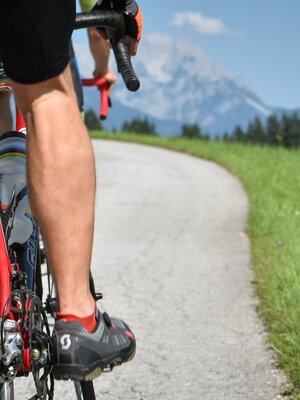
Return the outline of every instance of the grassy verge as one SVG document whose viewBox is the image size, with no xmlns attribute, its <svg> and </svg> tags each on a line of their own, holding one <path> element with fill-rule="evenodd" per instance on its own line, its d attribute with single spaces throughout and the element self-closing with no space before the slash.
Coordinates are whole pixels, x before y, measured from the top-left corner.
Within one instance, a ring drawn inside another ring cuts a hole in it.
<svg viewBox="0 0 300 400">
<path fill-rule="evenodd" d="M 300 235 L 300 151 L 290 151 L 280 148 L 261 147 L 219 142 L 213 143 L 196 140 L 192 141 L 179 138 L 167 139 L 137 135 L 120 135 L 99 133 L 93 132 L 92 136 L 97 137 L 129 141 L 164 147 L 214 161 L 223 166 L 241 179 L 248 194 L 250 209 L 247 227 L 247 232 L 250 238 L 253 263 L 255 268 L 255 280 L 256 290 L 260 300 L 260 312 L 267 324 L 269 330 L 270 344 L 277 353 L 280 364 L 288 374 L 294 384 L 294 388 L 290 394 L 292 399 L 300 399 L 300 395 L 297 390 L 300 386 L 300 247 L 299 243 Z"/>
</svg>

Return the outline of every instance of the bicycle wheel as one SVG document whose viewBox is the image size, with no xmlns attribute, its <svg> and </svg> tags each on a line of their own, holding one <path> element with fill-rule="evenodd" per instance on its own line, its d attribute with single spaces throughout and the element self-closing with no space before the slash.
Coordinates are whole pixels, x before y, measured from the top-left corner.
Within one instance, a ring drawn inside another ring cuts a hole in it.
<svg viewBox="0 0 300 400">
<path fill-rule="evenodd" d="M 14 400 L 14 389 L 13 382 L 11 383 L 4 383 L 0 384 L 0 400 Z"/>
<path fill-rule="evenodd" d="M 41 301 L 38 297 L 34 297 L 31 302 L 28 323 L 29 340 L 32 371 L 32 376 L 33 376 L 37 392 L 37 398 L 43 400 L 53 400 L 54 390 L 54 378 L 52 374 L 50 358 L 51 339 L 49 326 L 46 314 Z"/>
<path fill-rule="evenodd" d="M 74 381 L 74 384 L 77 397 L 77 400 L 96 400 L 93 383 L 93 381 Z"/>
<path fill-rule="evenodd" d="M 46 302 L 44 307 L 47 313 L 51 315 L 51 317 L 55 318 L 56 301 L 55 292 L 55 288 L 53 280 L 50 269 L 47 263 L 47 258 L 45 261 L 46 271 L 42 272 L 42 268 L 38 269 L 40 274 L 47 277 L 47 284 L 48 292 L 46 298 Z M 74 385 L 76 396 L 76 400 L 96 400 L 94 388 L 93 381 L 74 381 Z M 90 271 L 89 277 L 90 289 L 93 297 L 96 301 L 102 298 L 102 293 L 96 293 L 95 288 L 93 277 Z M 39 282 L 42 282 L 42 279 L 36 279 L 38 291 Z"/>
<path fill-rule="evenodd" d="M 42 271 L 41 267 L 39 271 L 41 275 L 42 276 L 46 276 L 47 278 L 47 286 L 48 290 L 44 307 L 47 313 L 51 315 L 54 319 L 55 318 L 56 306 L 56 299 L 55 288 L 53 280 L 50 269 L 46 261 L 46 270 Z M 93 277 L 91 271 L 89 275 L 89 280 L 90 290 L 92 295 L 95 300 L 96 301 L 101 300 L 103 296 L 102 297 L 102 293 L 100 293 L 96 292 Z M 37 282 L 42 282 L 42 280 L 37 278 Z M 37 290 L 39 291 L 38 284 L 37 286 Z"/>
</svg>

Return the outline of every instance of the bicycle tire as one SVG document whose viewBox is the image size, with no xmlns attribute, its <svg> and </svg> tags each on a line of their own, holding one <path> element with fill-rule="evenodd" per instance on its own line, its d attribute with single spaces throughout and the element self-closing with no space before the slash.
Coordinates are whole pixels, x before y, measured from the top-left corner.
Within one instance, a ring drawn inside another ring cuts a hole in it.
<svg viewBox="0 0 300 400">
<path fill-rule="evenodd" d="M 74 381 L 74 385 L 76 394 L 76 399 L 78 400 L 82 400 L 82 395 L 80 394 L 82 394 L 81 390 L 80 381 Z"/>
<path fill-rule="evenodd" d="M 83 400 L 96 400 L 94 388 L 93 381 L 81 381 L 80 383 L 82 394 L 82 396 Z"/>
<path fill-rule="evenodd" d="M 76 392 L 77 400 L 96 400 L 94 388 L 93 381 L 74 381 L 75 390 Z"/>
<path fill-rule="evenodd" d="M 14 387 L 13 382 L 11 383 L 4 383 L 0 384 L 0 400 L 14 400 Z"/>
<path fill-rule="evenodd" d="M 96 397 L 94 388 L 93 381 L 74 381 L 74 387 L 76 395 L 76 400 L 96 400 Z M 47 264 L 47 260 L 46 259 L 47 271 L 48 294 L 53 300 L 55 297 L 55 289 L 52 277 Z M 95 290 L 94 280 L 91 271 L 89 274 L 89 281 L 91 293 L 95 300 L 97 299 L 97 294 Z M 46 312 L 53 316 L 53 308 L 55 303 L 55 299 L 53 303 Z M 39 282 L 43 282 L 37 279 L 37 287 Z M 40 273 L 41 273 L 41 268 L 39 269 Z"/>
</svg>

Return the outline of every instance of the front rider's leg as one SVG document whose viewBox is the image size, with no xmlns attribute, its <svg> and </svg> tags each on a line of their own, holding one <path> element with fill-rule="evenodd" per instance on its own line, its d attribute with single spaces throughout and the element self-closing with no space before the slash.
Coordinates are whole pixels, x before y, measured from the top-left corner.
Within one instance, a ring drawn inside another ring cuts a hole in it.
<svg viewBox="0 0 300 400">
<path fill-rule="evenodd" d="M 54 278 L 59 302 L 59 311 L 63 313 L 74 314 L 80 317 L 90 315 L 95 311 L 95 305 L 89 289 L 89 271 L 91 259 L 94 215 L 95 177 L 94 161 L 91 142 L 80 115 L 71 81 L 69 67 L 57 77 L 43 82 L 31 85 L 12 83 L 18 104 L 26 120 L 28 131 L 28 183 L 30 203 L 34 214 L 37 218 L 41 228 Z"/>
<path fill-rule="evenodd" d="M 11 0 L 1 2 L 1 11 L 5 17 L 0 25 L 0 51 L 5 70 L 12 80 L 19 82 L 13 85 L 19 105 L 26 120 L 28 131 L 28 183 L 32 208 L 40 223 L 54 274 L 59 300 L 59 309 L 61 313 L 55 321 L 52 338 L 53 344 L 53 375 L 58 379 L 90 380 L 98 376 L 103 370 L 133 359 L 136 347 L 135 339 L 127 324 L 95 309 L 95 305 L 89 290 L 89 268 L 91 256 L 93 229 L 95 178 L 93 154 L 89 138 L 80 116 L 71 82 L 69 68 L 65 69 L 69 60 L 68 49 L 75 18 L 75 0 Z"/>
</svg>

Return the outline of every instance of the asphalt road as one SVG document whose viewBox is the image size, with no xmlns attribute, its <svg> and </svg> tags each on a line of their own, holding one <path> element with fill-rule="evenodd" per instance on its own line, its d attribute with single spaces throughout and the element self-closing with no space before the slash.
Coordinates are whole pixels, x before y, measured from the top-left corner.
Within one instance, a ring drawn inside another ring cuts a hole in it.
<svg viewBox="0 0 300 400">
<path fill-rule="evenodd" d="M 249 250 L 249 242 L 244 233 L 247 210 L 247 198 L 238 180 L 216 165 L 185 155 L 139 145 L 97 141 L 94 145 L 98 178 L 96 223 L 93 262 L 93 272 L 97 288 L 105 294 L 100 306 L 112 315 L 121 317 L 129 323 L 137 337 L 137 353 L 134 361 L 115 369 L 112 373 L 103 375 L 95 381 L 97 399 L 114 400 L 218 400 L 265 400 L 280 399 L 279 394 L 285 379 L 277 369 L 273 356 L 267 345 L 265 330 L 256 313 L 257 301 L 254 296 L 251 282 L 253 278 Z M 76 399 L 71 382 L 57 385 L 56 399 Z M 21 389 L 24 399 L 24 384 Z"/>
</svg>

